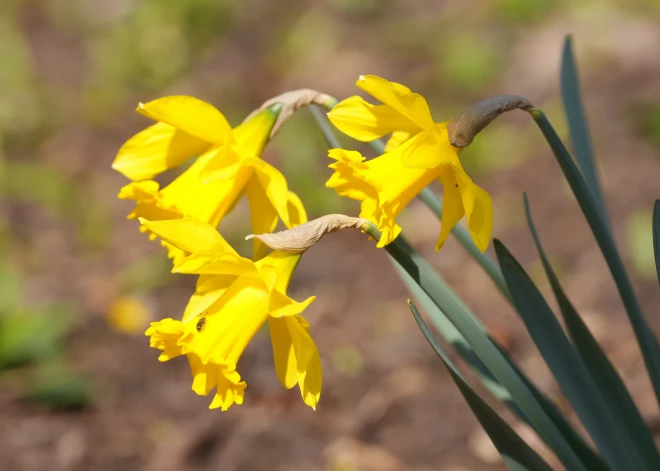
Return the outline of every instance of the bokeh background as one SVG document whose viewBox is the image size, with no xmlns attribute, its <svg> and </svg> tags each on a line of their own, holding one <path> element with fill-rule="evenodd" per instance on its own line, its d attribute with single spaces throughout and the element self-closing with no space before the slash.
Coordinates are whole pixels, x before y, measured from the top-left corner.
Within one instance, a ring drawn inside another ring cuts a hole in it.
<svg viewBox="0 0 660 471">
<path fill-rule="evenodd" d="M 342 98 L 354 94 L 357 75 L 369 72 L 404 83 L 427 97 L 438 122 L 476 100 L 503 93 L 523 94 L 546 111 L 562 136 L 567 137 L 558 90 L 559 61 L 564 34 L 573 34 L 593 140 L 617 241 L 624 252 L 647 316 L 657 332 L 660 303 L 653 267 L 649 210 L 660 193 L 660 4 L 655 0 L 455 0 L 433 1 L 371 0 L 292 0 L 287 2 L 210 0 L 4 0 L 0 1 L 0 466 L 4 470 L 317 470 L 348 471 L 431 470 L 503 470 L 497 454 L 414 323 L 405 303 L 407 295 L 382 252 L 357 231 L 332 234 L 305 255 L 291 286 L 292 297 L 318 296 L 306 314 L 321 352 L 325 379 L 320 405 L 316 413 L 304 406 L 296 390 L 284 391 L 275 377 L 267 332 L 259 333 L 239 365 L 248 386 L 245 404 L 223 412 L 206 410 L 211 398 L 195 396 L 186 360 L 159 363 L 142 332 L 150 320 L 180 315 L 195 285 L 192 277 L 172 275 L 163 250 L 137 231 L 137 222 L 124 219 L 132 204 L 115 199 L 126 180 L 109 167 L 121 143 L 150 123 L 133 111 L 137 103 L 172 94 L 191 94 L 214 104 L 235 124 L 271 95 L 307 86 Z M 571 298 L 622 373 L 646 418 L 657 432 L 659 418 L 631 331 L 598 249 L 541 135 L 523 112 L 504 116 L 482 133 L 462 157 L 473 178 L 494 196 L 496 236 L 508 245 L 547 293 L 547 285 L 524 222 L 521 193 L 528 191 L 541 235 Z M 431 251 L 440 226 L 425 207 L 414 203 L 400 218 L 405 230 L 535 381 L 570 415 L 569 409 L 518 320 L 485 275 L 454 240 L 439 253 Z M 292 189 L 300 194 L 313 217 L 332 211 L 356 215 L 357 207 L 323 186 L 330 173 L 323 139 L 307 109 L 293 117 L 269 146 L 265 157 L 284 172 Z M 221 226 L 222 232 L 242 253 L 249 253 L 247 207 L 241 204 Z M 535 436 L 515 425 L 534 444 Z"/>
</svg>

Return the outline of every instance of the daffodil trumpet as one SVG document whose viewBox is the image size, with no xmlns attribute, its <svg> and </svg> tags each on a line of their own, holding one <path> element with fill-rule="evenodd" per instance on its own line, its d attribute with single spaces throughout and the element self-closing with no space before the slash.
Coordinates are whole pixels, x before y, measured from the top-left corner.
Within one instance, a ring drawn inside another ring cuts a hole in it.
<svg viewBox="0 0 660 471">
<path fill-rule="evenodd" d="M 180 321 L 168 318 L 152 323 L 146 332 L 152 347 L 161 350 L 159 361 L 167 361 L 175 357 L 185 355 L 190 363 L 193 377 L 193 390 L 200 395 L 208 395 L 215 388 L 215 395 L 209 407 L 227 410 L 233 403 L 242 404 L 246 385 L 237 370 L 240 358 L 248 344 L 262 326 L 268 322 L 277 377 L 288 390 L 298 385 L 304 402 L 315 410 L 319 400 L 322 382 L 321 363 L 317 347 L 309 333 L 310 327 L 301 314 L 314 299 L 313 295 L 300 303 L 292 299 L 285 293 L 301 255 L 275 251 L 255 262 L 238 255 L 214 228 L 207 223 L 186 219 L 155 221 L 140 219 L 141 223 L 163 240 L 187 254 L 174 267 L 174 272 L 199 275 L 196 290 L 189 302 Z"/>
</svg>

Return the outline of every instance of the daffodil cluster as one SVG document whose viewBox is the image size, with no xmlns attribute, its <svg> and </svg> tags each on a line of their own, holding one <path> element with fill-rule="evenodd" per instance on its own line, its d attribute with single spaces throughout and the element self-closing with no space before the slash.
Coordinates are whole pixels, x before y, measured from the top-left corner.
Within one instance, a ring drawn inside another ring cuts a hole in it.
<svg viewBox="0 0 660 471">
<path fill-rule="evenodd" d="M 136 202 L 128 218 L 140 220 L 140 229 L 167 248 L 175 272 L 198 276 L 196 288 L 180 320 L 170 316 L 152 324 L 146 332 L 152 347 L 161 351 L 159 360 L 166 361 L 182 355 L 188 359 L 193 374 L 193 390 L 202 396 L 215 392 L 210 407 L 224 410 L 243 401 L 246 385 L 238 371 L 239 358 L 260 327 L 268 323 L 277 377 L 287 389 L 298 385 L 304 402 L 315 409 L 320 398 L 322 375 L 320 356 L 302 313 L 315 297 L 297 303 L 285 293 L 301 255 L 277 250 L 267 254 L 268 247 L 255 237 L 252 260 L 239 255 L 216 230 L 221 221 L 236 205 L 243 194 L 247 194 L 253 233 L 260 234 L 272 232 L 280 221 L 288 229 L 307 222 L 306 210 L 297 195 L 289 191 L 284 175 L 261 158 L 271 134 L 292 111 L 272 99 L 233 129 L 218 109 L 191 96 L 170 96 L 139 105 L 137 112 L 157 122 L 129 139 L 121 148 L 112 166 L 132 181 L 120 190 L 119 198 Z M 377 246 L 382 247 L 394 241 L 401 231 L 395 218 L 420 191 L 436 179 L 444 186 L 444 209 L 437 249 L 442 246 L 452 228 L 465 214 L 474 242 L 483 251 L 488 247 L 492 226 L 492 203 L 487 193 L 472 182 L 461 166 L 458 149 L 450 145 L 446 123 L 434 123 L 425 99 L 403 86 L 371 75 L 359 78 L 358 86 L 384 104 L 372 105 L 356 95 L 339 103 L 329 112 L 329 119 L 345 134 L 365 142 L 390 134 L 384 155 L 367 161 L 356 150 L 332 149 L 329 153 L 334 171 L 326 185 L 341 195 L 361 201 L 361 217 L 374 223 L 383 234 Z M 163 189 L 154 177 L 190 161 L 190 165 Z"/>
</svg>

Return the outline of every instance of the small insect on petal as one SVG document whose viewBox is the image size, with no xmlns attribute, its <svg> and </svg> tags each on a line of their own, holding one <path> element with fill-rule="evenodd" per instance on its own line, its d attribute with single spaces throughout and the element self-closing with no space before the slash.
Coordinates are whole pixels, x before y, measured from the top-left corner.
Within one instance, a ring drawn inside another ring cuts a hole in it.
<svg viewBox="0 0 660 471">
<path fill-rule="evenodd" d="M 197 323 L 196 326 L 196 330 L 199 332 L 201 332 L 206 323 L 207 320 L 206 317 L 202 317 Z"/>
</svg>

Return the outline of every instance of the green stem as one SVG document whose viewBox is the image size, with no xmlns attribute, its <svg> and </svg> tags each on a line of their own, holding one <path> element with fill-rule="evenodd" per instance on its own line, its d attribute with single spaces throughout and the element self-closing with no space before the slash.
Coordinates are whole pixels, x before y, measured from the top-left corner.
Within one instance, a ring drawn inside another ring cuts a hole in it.
<svg viewBox="0 0 660 471">
<path fill-rule="evenodd" d="M 602 208 L 595 199 L 594 193 L 590 190 L 583 176 L 544 113 L 540 109 L 529 111 L 556 156 L 559 164 L 589 224 L 613 277 L 639 344 L 645 361 L 658 402 L 660 403 L 660 346 L 646 322 L 627 274 L 625 268 L 603 214 Z"/>
</svg>

